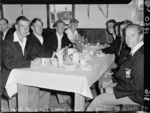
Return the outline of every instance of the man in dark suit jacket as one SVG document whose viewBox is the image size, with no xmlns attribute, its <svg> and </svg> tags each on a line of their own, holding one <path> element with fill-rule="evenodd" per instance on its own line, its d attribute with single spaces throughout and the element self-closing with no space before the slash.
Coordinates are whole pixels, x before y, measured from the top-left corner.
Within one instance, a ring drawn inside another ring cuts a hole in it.
<svg viewBox="0 0 150 113">
<path fill-rule="evenodd" d="M 32 20 L 30 26 L 32 31 L 31 31 L 30 35 L 27 36 L 27 45 L 29 54 L 28 59 L 31 59 L 32 60 L 38 57 L 41 58 L 49 58 L 53 55 L 52 54 L 47 52 L 45 48 L 45 36 L 44 38 L 42 34 L 43 30 L 43 22 L 40 20 L 42 19 L 36 18 Z"/>
<path fill-rule="evenodd" d="M 11 38 L 11 34 L 13 34 L 16 30 L 14 27 L 13 28 L 9 28 L 9 29 L 6 34 L 5 37 L 4 41 L 5 40 L 9 40 Z"/>
<path fill-rule="evenodd" d="M 0 20 L 1 30 L 3 34 L 2 39 L 3 40 L 4 40 L 7 33 L 9 29 L 9 23 L 7 19 L 5 18 L 1 18 Z"/>
<path fill-rule="evenodd" d="M 106 92 L 107 93 L 101 94 L 102 95 L 96 97 L 92 103 L 90 105 L 87 110 L 95 110 L 99 109 L 100 110 L 104 110 L 108 109 L 112 110 L 112 107 L 114 107 L 117 105 L 123 104 L 132 105 L 143 105 L 144 103 L 144 59 L 143 36 L 144 32 L 142 27 L 138 25 L 132 24 L 128 25 L 127 25 L 125 30 L 126 38 L 126 42 L 129 48 L 130 46 L 131 50 L 130 54 L 126 60 L 124 60 L 119 70 L 115 76 L 116 77 L 105 79 L 107 80 L 103 82 L 102 87 L 104 87 Z"/>
<path fill-rule="evenodd" d="M 53 31 L 50 35 L 47 41 L 46 40 L 46 45 L 47 51 L 51 52 L 52 53 L 57 51 L 57 49 L 61 49 L 67 46 L 70 48 L 74 46 L 73 45 L 71 41 L 69 40 L 67 34 L 63 31 L 65 31 L 65 23 L 61 20 L 59 20 L 55 22 L 54 27 L 57 29 Z M 65 95 L 61 94 L 58 93 L 57 95 L 59 102 L 60 103 L 64 103 L 60 101 L 63 99 L 64 102 L 71 97 L 67 96 L 69 95 L 63 94 Z M 62 97 L 63 96 L 65 97 Z"/>
<path fill-rule="evenodd" d="M 16 98 L 16 96 L 15 96 L 10 99 L 10 98 L 7 94 L 5 87 L 8 77 L 11 71 L 12 70 L 16 68 L 28 68 L 41 65 L 41 60 L 39 59 L 38 58 L 31 61 L 32 60 L 27 60 L 28 54 L 26 46 L 26 36 L 28 35 L 29 27 L 29 21 L 26 17 L 22 16 L 21 16 L 16 19 L 16 23 L 15 28 L 16 26 L 16 31 L 13 33 L 12 33 L 8 35 L 12 38 L 7 38 L 7 39 L 3 41 L 2 46 L 2 81 L 2 91 L 3 95 L 9 99 L 10 109 L 15 109 L 16 107 L 16 102 L 14 98 Z M 34 102 L 35 101 L 33 97 L 29 98 L 29 104 L 32 104 L 28 107 L 30 108 L 30 107 L 35 109 L 36 106 Z M 30 91 L 32 92 L 31 95 L 33 94 L 33 95 L 37 94 L 38 90 L 39 89 L 35 88 L 29 87 Z M 23 97 L 18 100 L 19 105 L 23 105 L 26 100 L 24 100 L 25 98 Z M 22 109 L 24 110 L 28 110 L 24 108 L 24 105 Z M 19 93 L 23 93 L 23 91 Z M 18 106 L 18 107 L 22 107 L 22 106 Z M 19 87 L 18 90 L 20 90 Z M 25 107 L 27 107 L 26 105 Z"/>
<path fill-rule="evenodd" d="M 117 68 L 113 69 L 112 70 L 112 71 L 115 75 L 118 70 L 119 70 L 120 66 L 126 58 L 129 53 L 131 50 L 131 48 L 127 46 L 125 39 L 125 33 L 124 32 L 125 28 L 128 24 L 132 24 L 132 22 L 127 20 L 124 21 L 119 23 L 118 29 L 119 33 L 119 35 L 118 35 L 120 38 L 120 43 L 118 47 L 118 49 L 116 49 L 115 62 L 117 64 Z"/>
<path fill-rule="evenodd" d="M 67 34 L 64 32 L 65 28 L 65 24 L 62 20 L 58 20 L 54 25 L 54 27 L 57 29 L 53 31 L 47 39 L 46 43 L 45 41 L 45 46 L 47 51 L 52 53 L 57 51 L 57 49 L 61 49 L 67 46 L 69 47 L 73 47 L 73 46 L 69 39 L 68 38 Z"/>
<path fill-rule="evenodd" d="M 32 30 L 30 35 L 27 36 L 27 48 L 28 54 L 29 54 L 27 59 L 34 60 L 32 59 L 39 58 L 49 58 L 53 55 L 50 53 L 49 53 L 45 50 L 45 46 L 44 45 L 45 39 L 42 35 L 43 29 L 43 24 L 42 20 L 38 18 L 34 18 L 31 22 L 30 26 L 31 30 Z M 40 89 L 40 98 L 39 109 L 47 109 L 49 108 L 49 104 L 50 92 L 48 91 L 43 90 L 45 89 Z"/>
<path fill-rule="evenodd" d="M 106 27 L 108 34 L 112 36 L 112 39 L 110 40 L 112 40 L 110 44 L 109 43 L 110 46 L 101 50 L 106 53 L 111 53 L 111 54 L 115 52 L 113 45 L 114 46 L 113 42 L 114 44 L 115 42 L 114 41 L 116 40 L 116 36 L 114 27 L 116 23 L 117 22 L 113 19 L 111 19 L 106 22 Z M 112 46 L 113 48 L 111 48 Z"/>
<path fill-rule="evenodd" d="M 10 34 L 14 33 L 16 29 L 15 29 L 14 25 L 12 28 L 9 28 L 9 23 L 7 19 L 5 18 L 1 18 L 0 21 L 1 28 L 2 34 L 1 33 L 2 38 L 1 36 L 2 40 L 2 41 L 6 39 L 7 37 L 7 39 L 11 38 L 10 35 Z"/>
</svg>

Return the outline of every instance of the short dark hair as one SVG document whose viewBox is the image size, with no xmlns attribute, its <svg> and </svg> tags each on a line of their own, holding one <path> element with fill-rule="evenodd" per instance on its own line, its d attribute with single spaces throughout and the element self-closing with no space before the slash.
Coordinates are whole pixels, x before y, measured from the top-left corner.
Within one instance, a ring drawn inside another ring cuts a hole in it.
<svg viewBox="0 0 150 113">
<path fill-rule="evenodd" d="M 125 20 L 123 21 L 122 21 L 120 25 L 127 24 L 125 25 L 132 24 L 132 21 L 130 20 Z"/>
<path fill-rule="evenodd" d="M 119 27 L 119 35 L 121 35 L 120 32 L 121 26 L 124 25 L 126 26 L 122 29 L 123 35 L 124 37 L 125 35 L 125 27 L 130 24 L 133 24 L 132 21 L 128 20 L 123 20 L 125 21 L 120 22 Z"/>
<path fill-rule="evenodd" d="M 144 34 L 144 30 L 143 26 L 141 26 L 137 24 L 129 24 L 125 27 L 125 31 L 129 28 L 133 27 L 136 28 L 137 28 L 138 32 L 139 35 Z"/>
<path fill-rule="evenodd" d="M 54 24 L 53 27 L 56 27 L 59 23 L 63 23 L 65 26 L 65 22 L 62 20 L 61 19 L 57 20 Z"/>
<path fill-rule="evenodd" d="M 38 21 L 40 21 L 42 24 L 43 26 L 43 24 L 42 20 L 38 18 L 35 18 L 31 21 L 30 26 L 31 26 Z"/>
<path fill-rule="evenodd" d="M 0 18 L 0 21 L 3 20 L 8 24 L 9 24 L 9 21 L 5 18 Z"/>
<path fill-rule="evenodd" d="M 116 22 L 114 26 L 113 25 L 114 31 L 116 27 L 118 27 L 118 31 L 117 29 L 118 33 L 118 37 L 119 35 L 120 37 L 119 28 L 121 22 Z"/>
<path fill-rule="evenodd" d="M 115 25 L 116 21 L 117 20 L 111 19 L 107 21 L 106 24 L 107 26 L 108 24 L 109 23 L 114 23 Z"/>
<path fill-rule="evenodd" d="M 70 24 L 73 23 L 79 23 L 79 21 L 77 19 L 73 18 L 70 20 Z"/>
<path fill-rule="evenodd" d="M 27 18 L 24 16 L 19 16 L 16 20 L 16 24 L 18 24 L 21 20 L 25 21 L 29 21 L 28 18 Z"/>
<path fill-rule="evenodd" d="M 118 26 L 118 28 L 121 22 L 116 22 L 114 26 L 113 25 L 114 30 L 116 26 Z"/>
</svg>

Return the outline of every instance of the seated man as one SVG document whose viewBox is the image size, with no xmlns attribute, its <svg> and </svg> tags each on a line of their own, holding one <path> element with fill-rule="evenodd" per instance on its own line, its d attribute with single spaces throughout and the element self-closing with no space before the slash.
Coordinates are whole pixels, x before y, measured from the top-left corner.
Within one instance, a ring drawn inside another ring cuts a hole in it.
<svg viewBox="0 0 150 113">
<path fill-rule="evenodd" d="M 118 43 L 115 44 L 116 48 L 115 53 L 115 62 L 114 64 L 116 65 L 115 69 L 113 64 L 110 68 L 109 66 L 109 68 L 105 75 L 106 75 L 110 74 L 109 75 L 113 74 L 112 76 L 119 70 L 120 66 L 122 63 L 124 61 L 131 50 L 127 45 L 125 41 L 125 39 L 124 32 L 123 32 L 125 28 L 128 24 L 132 24 L 132 22 L 127 20 L 124 21 L 114 25 L 115 33 L 117 36 L 116 38 L 119 38 Z M 117 24 L 118 28 L 116 28 L 116 26 Z M 116 30 L 118 29 L 118 31 Z M 109 73 L 110 72 L 112 73 Z"/>
<path fill-rule="evenodd" d="M 114 31 L 114 26 L 116 23 L 116 21 L 112 19 L 106 22 L 106 24 L 107 32 L 112 36 L 112 40 L 113 40 L 111 44 L 110 42 L 110 46 L 106 48 L 102 49 L 102 52 L 110 54 L 114 54 L 116 51 L 115 50 L 119 48 L 117 48 L 118 44 L 118 38 L 116 38 L 115 29 Z"/>
<path fill-rule="evenodd" d="M 128 47 L 125 41 L 125 37 L 124 32 L 125 27 L 129 24 L 132 24 L 132 22 L 128 20 L 124 20 L 126 21 L 121 22 L 119 27 L 119 31 L 121 39 L 121 44 L 120 45 L 118 54 L 119 58 L 117 60 L 117 64 L 120 65 L 124 60 L 127 56 L 131 50 L 132 49 Z"/>
<path fill-rule="evenodd" d="M 1 30 L 3 34 L 2 36 L 2 40 L 4 40 L 7 33 L 9 29 L 9 23 L 7 19 L 3 18 L 0 19 Z"/>
<path fill-rule="evenodd" d="M 37 18 L 34 18 L 31 22 L 30 26 L 32 31 L 31 31 L 30 35 L 27 36 L 27 44 L 28 58 L 26 59 L 32 60 L 36 58 L 49 58 L 53 55 L 50 53 L 46 52 L 44 45 L 45 37 L 42 36 L 43 28 L 43 21 L 42 23 L 41 19 Z M 38 107 L 42 110 L 43 109 L 47 109 L 49 108 L 49 104 L 50 92 L 45 91 L 44 89 L 40 89 L 40 95 L 39 93 L 40 102 Z"/>
<path fill-rule="evenodd" d="M 102 85 L 105 89 L 105 93 L 98 96 L 94 99 L 87 109 L 87 111 L 99 110 L 98 111 L 112 110 L 112 107 L 114 107 L 117 105 L 123 104 L 132 105 L 143 105 L 144 99 L 144 55 L 143 50 L 144 52 L 143 43 L 143 36 L 144 32 L 142 27 L 138 25 L 132 24 L 130 24 L 126 26 L 125 31 L 125 39 L 127 44 L 131 49 L 130 55 L 128 57 L 122 64 L 119 70 L 115 76 L 116 77 L 110 78 L 108 78 Z"/>
<path fill-rule="evenodd" d="M 2 46 L 2 81 L 2 91 L 3 95 L 9 99 L 9 105 L 10 109 L 16 109 L 17 105 L 16 104 L 16 95 L 15 95 L 10 99 L 6 91 L 5 87 L 10 71 L 17 68 L 28 68 L 41 65 L 41 60 L 38 58 L 37 58 L 33 60 L 27 60 L 28 54 L 26 46 L 26 37 L 29 33 L 29 21 L 26 17 L 22 16 L 21 16 L 16 19 L 16 23 L 15 28 L 16 26 L 16 31 L 8 36 L 12 38 L 7 38 L 6 36 L 6 40 L 3 41 Z M 21 108 L 21 110 L 26 111 L 27 111 L 27 108 L 32 108 L 35 112 L 35 109 L 38 109 L 39 99 L 38 95 L 39 89 L 37 88 L 31 87 L 27 87 L 20 84 L 18 84 L 18 92 L 20 92 L 20 94 L 18 96 L 18 109 Z M 25 95 L 24 97 L 24 92 L 27 91 L 30 93 L 28 99 Z M 29 106 L 25 106 L 28 104 L 29 101 Z"/>
<path fill-rule="evenodd" d="M 76 43 L 76 41 L 78 38 L 78 33 L 77 29 L 79 21 L 76 19 L 71 19 L 70 22 L 70 24 L 66 31 L 65 31 L 68 36 L 69 40 L 73 43 Z"/>
<path fill-rule="evenodd" d="M 51 48 L 50 48 L 52 52 L 58 50 L 56 49 L 61 49 L 67 46 L 68 47 L 70 48 L 73 47 L 72 43 L 68 38 L 67 34 L 64 32 L 65 28 L 65 24 L 62 20 L 58 20 L 54 25 L 54 26 L 56 29 L 57 30 L 52 33 L 50 39 L 51 37 L 51 42 L 49 43 L 51 46 Z M 70 96 L 64 93 L 58 93 L 57 95 L 59 102 L 59 103 L 63 103 L 66 102 L 67 98 L 68 99 L 70 99 Z M 70 100 L 69 100 L 69 104 L 70 104 Z"/>
<path fill-rule="evenodd" d="M 1 37 L 2 35 L 2 40 L 5 40 L 7 38 L 12 38 L 8 36 L 10 35 L 8 34 L 11 34 L 15 32 L 15 28 L 9 28 L 9 23 L 7 19 L 5 18 L 1 18 L 0 21 L 1 29 L 2 33 Z M 5 39 L 5 37 L 6 37 L 6 38 Z"/>
<path fill-rule="evenodd" d="M 67 34 L 64 32 L 65 28 L 65 24 L 62 20 L 58 20 L 58 22 L 57 20 L 53 26 L 57 29 L 53 31 L 50 35 L 45 44 L 46 49 L 47 51 L 52 53 L 57 51 L 57 49 L 61 49 L 67 46 L 69 47 L 73 47 L 73 46 L 69 39 L 68 38 Z"/>
<path fill-rule="evenodd" d="M 43 21 L 42 23 L 41 19 L 37 18 L 34 18 L 31 22 L 30 27 L 31 31 L 30 35 L 27 36 L 27 47 L 29 54 L 28 59 L 32 59 L 30 60 L 37 58 L 37 57 L 42 58 L 49 58 L 53 55 L 52 54 L 47 52 L 45 48 L 45 38 L 47 37 L 43 37 L 42 33 L 43 31 Z"/>
</svg>

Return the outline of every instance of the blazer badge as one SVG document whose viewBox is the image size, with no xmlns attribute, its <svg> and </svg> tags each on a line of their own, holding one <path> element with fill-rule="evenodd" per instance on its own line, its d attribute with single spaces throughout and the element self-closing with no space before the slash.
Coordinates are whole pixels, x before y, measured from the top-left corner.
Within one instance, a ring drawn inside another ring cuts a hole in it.
<svg viewBox="0 0 150 113">
<path fill-rule="evenodd" d="M 131 69 L 127 68 L 125 68 L 125 74 L 126 78 L 131 78 Z"/>
</svg>

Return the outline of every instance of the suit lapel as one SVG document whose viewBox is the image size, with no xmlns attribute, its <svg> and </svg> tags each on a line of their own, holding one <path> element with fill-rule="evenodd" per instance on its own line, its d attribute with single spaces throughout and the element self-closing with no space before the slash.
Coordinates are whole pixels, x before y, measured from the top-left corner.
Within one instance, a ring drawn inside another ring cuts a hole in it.
<svg viewBox="0 0 150 113">
<path fill-rule="evenodd" d="M 36 43 L 42 47 L 43 47 L 43 46 L 37 37 L 33 34 L 32 34 L 35 39 Z M 44 40 L 44 39 L 43 38 L 43 40 Z"/>
<path fill-rule="evenodd" d="M 134 54 L 133 56 L 136 56 L 136 54 L 141 53 L 145 52 L 144 51 L 144 46 L 142 45 Z"/>
<path fill-rule="evenodd" d="M 24 57 L 25 59 L 28 58 L 29 52 L 28 54 L 27 43 L 24 50 Z"/>
<path fill-rule="evenodd" d="M 19 52 L 21 56 L 24 56 L 22 52 L 22 50 L 20 44 L 18 42 L 14 42 L 15 45 L 18 52 L 18 54 Z"/>
</svg>

